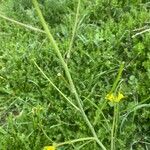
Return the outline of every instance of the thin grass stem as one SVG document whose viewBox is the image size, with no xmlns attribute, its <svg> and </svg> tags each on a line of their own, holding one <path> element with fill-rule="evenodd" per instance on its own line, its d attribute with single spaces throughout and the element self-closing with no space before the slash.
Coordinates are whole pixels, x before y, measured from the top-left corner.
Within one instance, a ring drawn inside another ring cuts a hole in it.
<svg viewBox="0 0 150 150">
<path fill-rule="evenodd" d="M 46 32 L 42 30 L 34 27 L 30 25 L 25 24 L 10 18 L 5 16 L 0 13 L 0 18 L 2 18 L 6 20 L 16 24 L 20 26 L 24 27 L 31 30 L 42 33 L 44 33 Z"/>
<path fill-rule="evenodd" d="M 114 108 L 113 121 L 111 132 L 111 150 L 114 150 L 115 144 L 115 139 L 114 135 L 115 131 L 116 119 L 116 104 L 114 104 Z"/>
<path fill-rule="evenodd" d="M 80 4 L 80 0 L 78 0 L 78 3 L 76 12 L 75 21 L 72 32 L 72 36 L 70 42 L 68 51 L 67 56 L 68 60 L 70 58 L 71 50 L 73 45 L 74 37 L 75 39 L 75 34 L 77 29 L 77 25 L 79 16 Z"/>
<path fill-rule="evenodd" d="M 57 87 L 50 79 L 43 71 L 38 65 L 35 61 L 33 61 L 35 65 L 39 70 L 42 74 L 49 82 L 62 96 L 73 106 L 76 110 L 80 111 L 80 110 L 75 104 L 74 105 L 68 97 L 67 99 L 67 96 L 57 88 Z"/>
<path fill-rule="evenodd" d="M 116 78 L 114 82 L 111 90 L 110 93 L 114 92 L 114 90 L 115 90 L 120 79 L 124 68 L 124 62 L 122 62 L 118 71 L 117 77 Z"/>
<path fill-rule="evenodd" d="M 95 140 L 95 138 L 93 137 L 88 137 L 86 138 L 82 138 L 68 141 L 57 144 L 56 143 L 56 147 L 58 147 L 68 144 L 72 144 L 78 142 L 88 141 L 91 140 Z"/>
</svg>

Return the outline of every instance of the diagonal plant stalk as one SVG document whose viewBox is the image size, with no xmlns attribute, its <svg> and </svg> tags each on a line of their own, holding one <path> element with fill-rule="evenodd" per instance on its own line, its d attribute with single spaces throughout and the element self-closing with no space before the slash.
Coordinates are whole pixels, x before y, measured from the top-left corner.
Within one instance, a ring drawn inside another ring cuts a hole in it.
<svg viewBox="0 0 150 150">
<path fill-rule="evenodd" d="M 111 89 L 110 93 L 114 92 L 120 79 L 121 78 L 124 67 L 124 62 L 122 62 L 119 68 L 117 76 L 115 80 Z"/>
<path fill-rule="evenodd" d="M 70 42 L 68 51 L 67 56 L 68 60 L 70 57 L 70 55 L 73 43 L 75 36 L 75 32 L 76 34 L 78 20 L 79 16 L 80 4 L 80 0 L 78 0 L 78 3 L 76 12 L 75 21 L 72 32 L 72 36 Z"/>
<path fill-rule="evenodd" d="M 57 88 L 57 87 L 50 79 L 43 71 L 34 60 L 33 61 L 35 65 L 46 79 L 47 79 L 52 86 L 64 97 L 68 102 L 69 103 L 78 111 L 80 111 L 80 110 L 74 103 L 73 104 L 69 98 L 67 98 L 67 97 L 63 92 L 58 89 L 60 88 Z"/>
<path fill-rule="evenodd" d="M 42 33 L 44 33 L 46 32 L 42 30 L 37 28 L 30 25 L 25 24 L 10 18 L 5 16 L 0 12 L 0 18 L 2 18 L 6 20 L 16 24 L 20 26 L 24 27 L 31 30 Z"/>
<path fill-rule="evenodd" d="M 53 47 L 55 52 L 60 60 L 61 63 L 64 69 L 70 85 L 71 91 L 74 95 L 76 99 L 79 109 L 80 108 L 82 116 L 83 117 L 85 121 L 92 133 L 97 143 L 102 149 L 102 150 L 106 150 L 105 146 L 104 146 L 100 140 L 99 140 L 94 128 L 93 127 L 85 113 L 83 108 L 82 105 L 81 100 L 78 94 L 72 79 L 71 75 L 69 71 L 69 69 L 63 58 L 61 53 L 56 42 L 53 37 L 43 16 L 39 7 L 39 5 L 37 1 L 38 0 L 32 0 L 32 1 L 37 12 L 42 25 Z"/>
<path fill-rule="evenodd" d="M 95 138 L 93 137 L 88 137 L 84 138 L 76 139 L 68 141 L 62 143 L 54 144 L 57 148 L 58 147 L 68 144 L 73 144 L 73 143 L 86 141 L 89 140 L 87 141 L 91 140 L 95 140 Z"/>
</svg>

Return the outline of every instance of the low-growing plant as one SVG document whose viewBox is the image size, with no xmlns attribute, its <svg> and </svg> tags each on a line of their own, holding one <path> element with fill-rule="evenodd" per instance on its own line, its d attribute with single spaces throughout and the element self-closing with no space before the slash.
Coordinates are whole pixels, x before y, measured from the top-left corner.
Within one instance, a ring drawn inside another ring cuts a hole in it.
<svg viewBox="0 0 150 150">
<path fill-rule="evenodd" d="M 4 150 L 9 149 L 43 149 L 48 150 L 83 149 L 87 150 L 94 149 L 99 149 L 124 150 L 129 149 L 142 150 L 149 149 L 150 138 L 149 129 L 149 95 L 150 91 L 149 86 L 149 49 L 150 45 L 149 20 L 150 16 L 149 11 L 149 2 L 139 1 L 128 1 L 120 2 L 116 0 L 112 1 L 72 1 L 64 0 L 60 1 L 46 0 L 47 1 L 39 0 L 38 4 L 36 0 L 30 1 L 15 1 L 5 0 L 0 5 L 0 38 L 1 42 L 0 53 L 0 126 L 0 149 Z"/>
</svg>

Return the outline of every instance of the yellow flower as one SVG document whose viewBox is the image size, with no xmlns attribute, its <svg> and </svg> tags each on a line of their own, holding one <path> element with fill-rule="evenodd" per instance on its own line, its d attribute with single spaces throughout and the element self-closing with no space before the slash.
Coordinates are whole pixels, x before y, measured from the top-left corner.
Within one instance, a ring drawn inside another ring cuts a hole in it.
<svg viewBox="0 0 150 150">
<path fill-rule="evenodd" d="M 118 102 L 125 97 L 124 96 L 123 94 L 119 92 L 117 98 L 116 97 L 116 102 Z"/>
<path fill-rule="evenodd" d="M 114 101 L 115 97 L 113 93 L 108 94 L 106 95 L 106 99 L 111 100 L 109 101 Z"/>
<path fill-rule="evenodd" d="M 43 150 L 56 150 L 55 146 L 45 146 Z"/>
<path fill-rule="evenodd" d="M 124 98 L 124 95 L 119 92 L 118 95 L 113 94 L 115 93 L 110 93 L 106 95 L 106 99 L 110 100 L 112 102 L 120 102 L 120 100 Z"/>
</svg>

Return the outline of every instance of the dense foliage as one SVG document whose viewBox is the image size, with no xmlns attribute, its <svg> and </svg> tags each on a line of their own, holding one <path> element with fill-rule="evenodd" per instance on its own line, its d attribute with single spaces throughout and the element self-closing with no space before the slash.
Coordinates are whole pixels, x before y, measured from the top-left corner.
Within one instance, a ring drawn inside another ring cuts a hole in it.
<svg viewBox="0 0 150 150">
<path fill-rule="evenodd" d="M 150 3 L 145 0 L 125 0 L 121 1 L 115 0 L 110 1 L 108 0 L 83 0 L 81 2 L 78 26 L 71 53 L 71 58 L 66 60 L 70 69 L 71 74 L 83 103 L 84 109 L 89 119 L 93 125 L 99 138 L 108 150 L 110 149 L 110 129 L 112 125 L 113 115 L 113 107 L 110 103 L 106 101 L 105 96 L 110 90 L 116 77 L 119 66 L 124 60 L 125 66 L 121 80 L 118 87 L 125 95 L 125 99 L 119 103 L 118 129 L 116 135 L 116 150 L 126 150 L 130 149 L 139 150 L 146 150 L 150 149 L 150 113 L 149 109 L 150 105 L 150 31 L 136 36 L 133 35 L 146 29 L 150 28 Z M 52 47 L 45 34 L 29 30 L 0 18 L 0 39 L 1 43 L 0 50 L 0 150 L 14 150 L 18 149 L 27 150 L 33 149 L 34 150 L 42 149 L 46 145 L 50 145 L 54 142 L 58 143 L 70 140 L 86 137 L 92 137 L 91 133 L 80 114 L 67 102 L 40 72 L 34 63 L 35 60 L 45 73 L 62 92 L 72 99 L 75 104 L 77 104 L 69 88 L 67 79 L 59 60 L 55 54 Z M 58 44 L 62 54 L 65 59 L 71 37 L 76 12 L 77 0 L 39 0 L 41 10 Z M 0 3 L 0 9 L 2 14 L 16 20 L 42 29 L 39 19 L 33 6 L 31 0 L 2 0 Z M 86 141 L 62 146 L 59 150 L 85 149 L 83 150 L 99 149 L 98 145 L 94 142 Z"/>
</svg>

